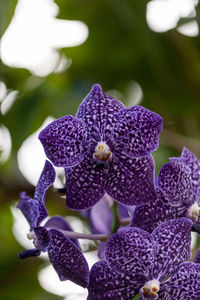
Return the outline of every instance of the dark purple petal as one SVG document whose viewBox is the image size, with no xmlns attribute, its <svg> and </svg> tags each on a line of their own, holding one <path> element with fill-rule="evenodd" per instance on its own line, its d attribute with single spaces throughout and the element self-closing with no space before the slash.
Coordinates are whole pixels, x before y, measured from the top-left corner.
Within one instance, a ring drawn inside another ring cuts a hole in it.
<svg viewBox="0 0 200 300">
<path fill-rule="evenodd" d="M 199 205 L 200 203 L 200 165 L 200 160 L 190 151 L 186 148 L 184 146 L 181 157 L 187 165 L 191 172 L 191 175 L 193 187 L 194 196 L 196 201 L 199 201 Z"/>
<path fill-rule="evenodd" d="M 105 141 L 109 139 L 111 134 L 112 129 L 115 123 L 116 123 L 117 115 L 119 111 L 125 108 L 123 104 L 119 101 L 104 93 L 100 85 L 98 84 L 94 84 L 90 92 L 83 101 L 80 105 L 76 116 L 82 120 L 87 126 L 88 131 L 91 137 L 96 141 Z"/>
<path fill-rule="evenodd" d="M 106 261 L 102 259 L 102 261 L 96 263 L 91 269 L 90 273 L 89 288 L 88 286 L 89 293 L 88 300 L 118 300 L 116 299 L 125 300 L 131 300 L 139 292 L 139 288 L 145 283 L 146 278 L 140 275 L 135 277 L 123 274 L 120 274 L 114 271 L 109 268 Z"/>
<path fill-rule="evenodd" d="M 33 249 L 29 249 L 19 253 L 18 256 L 20 259 L 27 259 L 25 258 L 39 256 L 41 252 L 40 251 L 40 250 L 35 248 Z"/>
<path fill-rule="evenodd" d="M 194 263 L 196 263 L 200 264 L 200 247 L 196 254 L 194 258 Z"/>
<path fill-rule="evenodd" d="M 17 207 L 19 208 L 24 215 L 28 222 L 30 226 L 30 230 L 32 230 L 36 225 L 37 227 L 37 221 L 39 217 L 39 203 L 38 201 L 27 196 L 25 192 L 21 192 L 20 195 L 20 201 Z"/>
<path fill-rule="evenodd" d="M 110 267 L 118 272 L 135 275 L 142 274 L 148 277 L 151 273 L 154 262 L 154 256 L 156 252 L 156 245 L 151 235 L 144 231 L 139 228 L 120 228 L 118 232 L 112 235 L 107 242 L 105 252 L 105 256 L 107 260 Z"/>
<path fill-rule="evenodd" d="M 39 138 L 44 148 L 46 155 L 52 162 L 56 166 L 66 167 L 75 165 L 81 161 L 84 157 L 85 147 L 87 143 L 87 130 L 85 124 L 80 120 L 72 116 L 65 116 L 54 121 L 39 133 Z"/>
<path fill-rule="evenodd" d="M 144 204 L 148 202 L 155 197 L 154 184 L 154 161 L 152 157 L 153 156 L 149 156 L 137 158 L 131 158 L 122 153 L 116 153 L 112 161 L 109 166 L 108 178 L 105 189 L 107 193 L 117 201 L 123 204 L 130 205 L 139 205 Z"/>
<path fill-rule="evenodd" d="M 160 224 L 163 222 L 168 221 L 166 220 L 176 219 L 182 216 L 186 213 L 187 208 L 169 205 L 169 204 L 165 199 L 162 194 L 162 192 L 158 191 L 157 193 L 157 197 L 151 201 L 144 205 L 138 206 L 135 208 L 130 225 L 132 227 L 138 227 L 150 233 Z"/>
<path fill-rule="evenodd" d="M 91 230 L 94 233 L 105 233 L 109 234 L 111 231 L 113 217 L 112 210 L 109 206 L 108 208 L 108 204 L 103 197 L 100 201 L 91 208 L 89 212 L 89 218 Z"/>
<path fill-rule="evenodd" d="M 55 216 L 51 217 L 45 224 L 44 227 L 50 229 L 55 229 L 67 231 L 73 231 L 71 227 L 68 223 L 63 217 L 59 216 Z M 70 237 L 70 239 L 73 243 L 79 247 L 79 243 L 78 242 L 76 239 L 71 239 Z"/>
<path fill-rule="evenodd" d="M 34 199 L 38 201 L 39 205 L 39 216 L 37 221 L 37 225 L 39 225 L 48 215 L 48 213 L 44 204 L 46 191 L 48 190 L 48 189 L 53 183 L 55 179 L 55 171 L 52 165 L 49 161 L 46 160 L 45 164 L 38 182 L 36 186 L 34 195 Z"/>
<path fill-rule="evenodd" d="M 154 267 L 154 276 L 160 280 L 166 279 L 169 276 L 174 272 L 179 264 L 190 259 L 191 253 L 190 249 L 191 243 L 191 233 L 192 221 L 186 218 L 180 218 L 176 220 L 171 220 L 161 224 L 153 231 L 152 236 L 157 244 L 159 248 L 158 252 L 155 258 Z"/>
<path fill-rule="evenodd" d="M 162 129 L 162 118 L 157 114 L 140 106 L 134 106 L 131 108 L 127 108 L 119 112 L 118 116 L 118 120 L 113 130 L 112 141 L 113 139 L 114 143 L 119 145 L 121 150 L 127 154 L 135 157 L 147 155 L 158 148 L 158 142 L 159 134 Z"/>
<path fill-rule="evenodd" d="M 60 280 L 64 280 L 68 279 L 81 286 L 85 288 L 88 286 L 89 278 L 89 270 L 87 262 L 79 248 L 60 232 L 54 229 L 49 230 L 50 236 L 50 243 L 48 248 L 48 252 L 50 260 L 52 264 L 59 276 Z"/>
<path fill-rule="evenodd" d="M 38 182 L 35 189 L 34 198 L 35 199 L 40 203 L 44 202 L 44 198 L 45 194 L 48 189 L 53 183 L 55 179 L 55 171 L 52 165 L 49 161 L 46 160 L 44 167 L 41 174 Z"/>
<path fill-rule="evenodd" d="M 73 168 L 65 168 L 66 178 L 66 188 L 67 206 L 72 209 L 78 210 L 85 209 L 89 208 L 95 204 L 101 199 L 104 194 L 104 187 L 107 175 L 103 164 L 97 164 L 93 159 L 91 154 L 87 154 L 84 159 L 80 164 Z"/>
<path fill-rule="evenodd" d="M 199 300 L 200 298 L 200 264 L 197 264 L 190 262 L 186 263 L 184 263 L 180 265 L 177 271 L 163 286 L 164 289 L 168 290 L 169 294 L 171 295 L 172 299 L 179 300 Z"/>
<path fill-rule="evenodd" d="M 192 227 L 192 230 L 190 231 L 198 233 L 200 236 L 200 224 L 198 224 L 194 223 Z"/>
<path fill-rule="evenodd" d="M 171 296 L 168 292 L 164 291 L 160 291 L 158 294 L 159 298 L 158 296 L 158 300 L 173 300 L 171 297 Z M 142 298 L 141 300 L 143 300 Z"/>
<path fill-rule="evenodd" d="M 159 187 L 162 191 L 166 200 L 172 205 L 176 205 L 179 206 L 183 204 L 187 204 L 189 206 L 188 207 L 194 203 L 195 199 L 194 199 L 192 183 L 189 168 L 183 163 L 180 160 L 176 159 L 172 159 L 171 163 L 166 163 L 161 169 L 158 178 L 158 185 Z"/>
<path fill-rule="evenodd" d="M 50 239 L 49 234 L 46 228 L 44 227 L 35 227 L 34 230 L 35 234 L 37 238 L 37 240 L 35 246 L 37 246 L 39 249 L 41 246 L 42 251 L 46 251 L 49 245 Z"/>
</svg>

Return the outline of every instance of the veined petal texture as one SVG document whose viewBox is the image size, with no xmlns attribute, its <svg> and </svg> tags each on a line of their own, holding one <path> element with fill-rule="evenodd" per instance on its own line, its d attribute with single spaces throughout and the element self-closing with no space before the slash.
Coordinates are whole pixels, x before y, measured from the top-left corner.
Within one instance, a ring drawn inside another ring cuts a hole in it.
<svg viewBox="0 0 200 300">
<path fill-rule="evenodd" d="M 134 276 L 140 274 L 147 277 L 151 274 L 152 268 L 154 264 L 154 256 L 156 255 L 157 247 L 152 236 L 148 233 L 139 228 L 134 227 L 130 228 L 123 228 L 119 229 L 117 233 L 113 234 L 107 242 L 105 252 L 105 256 L 109 266 L 114 270 L 120 273 L 125 273 Z"/>
<path fill-rule="evenodd" d="M 163 289 L 166 289 L 173 299 L 180 300 L 199 300 L 200 298 L 200 264 L 197 264 L 190 262 L 186 263 L 184 263 L 180 265 L 175 274 L 163 285 Z"/>
<path fill-rule="evenodd" d="M 158 186 L 162 191 L 166 200 L 172 205 L 176 205 L 178 206 L 188 204 L 188 207 L 194 203 L 195 201 L 193 193 L 192 180 L 191 181 L 190 171 L 186 164 L 180 161 L 182 160 L 179 159 L 172 159 L 172 161 L 168 163 L 165 164 L 161 169 L 159 173 L 158 180 Z"/>
<path fill-rule="evenodd" d="M 87 147 L 87 129 L 85 124 L 81 120 L 76 118 L 72 116 L 64 116 L 54 121 L 39 133 L 39 138 L 44 148 L 46 155 L 52 162 L 55 166 L 66 167 L 75 165 L 83 159 L 84 155 L 85 147 Z"/>
<path fill-rule="evenodd" d="M 158 246 L 158 252 L 156 255 L 154 263 L 154 276 L 160 280 L 166 279 L 168 276 L 172 275 L 174 271 L 177 267 L 181 263 L 189 260 L 191 256 L 191 252 L 190 248 L 191 244 L 191 235 L 192 221 L 186 218 L 180 218 L 175 220 L 171 220 L 161 224 L 153 231 L 152 236 L 154 240 Z"/>
<path fill-rule="evenodd" d="M 39 225 L 37 223 L 39 216 L 39 202 L 34 199 L 33 199 L 28 196 L 27 196 L 25 192 L 21 192 L 20 195 L 20 201 L 17 207 L 19 208 L 27 220 L 30 226 L 30 230 L 32 230 L 35 226 Z"/>
<path fill-rule="evenodd" d="M 88 289 L 89 291 L 89 295 L 87 300 L 117 300 L 115 299 L 124 300 L 131 300 L 138 293 L 139 289 L 144 283 L 146 278 L 143 276 L 139 275 L 135 277 L 125 274 L 120 274 L 109 268 L 108 263 L 104 260 L 96 263 L 92 268 L 90 272 L 90 277 Z"/>
<path fill-rule="evenodd" d="M 135 158 L 129 157 L 123 153 L 116 152 L 111 163 L 110 162 L 109 168 L 108 177 L 105 189 L 107 193 L 117 201 L 123 204 L 130 205 L 139 205 L 144 204 L 155 198 L 154 175 L 154 161 L 151 155 L 143 157 Z"/>
<path fill-rule="evenodd" d="M 52 165 L 49 161 L 46 161 L 40 177 L 36 187 L 34 195 L 34 199 L 31 198 L 27 196 L 25 192 L 20 193 L 20 201 L 17 207 L 20 209 L 26 218 L 30 226 L 31 231 L 34 227 L 39 226 L 39 225 L 48 215 L 44 202 L 45 200 L 45 195 L 47 190 L 53 183 L 55 179 L 55 171 Z"/>
<path fill-rule="evenodd" d="M 191 151 L 184 147 L 182 153 L 181 158 L 186 164 L 188 168 L 189 168 L 191 172 L 191 176 L 193 188 L 194 197 L 197 202 L 198 200 L 199 206 L 200 204 L 200 161 L 197 156 L 192 153 Z"/>
<path fill-rule="evenodd" d="M 62 233 L 55 229 L 51 229 L 49 232 L 50 237 L 50 241 L 48 249 L 49 258 L 52 264 L 59 276 L 60 280 L 64 280 L 68 279 L 81 286 L 85 288 L 88 286 L 89 278 L 89 270 L 87 262 L 84 257 L 80 249 L 68 238 L 62 234 Z"/>
<path fill-rule="evenodd" d="M 38 182 L 35 189 L 34 197 L 39 203 L 44 202 L 44 198 L 45 194 L 48 189 L 53 183 L 55 179 L 55 171 L 52 165 L 49 161 L 46 160 L 44 167 L 41 174 Z"/>
<path fill-rule="evenodd" d="M 48 189 L 53 183 L 55 179 L 55 171 L 52 165 L 49 161 L 46 160 L 45 164 L 36 187 L 34 195 L 34 199 L 38 201 L 39 203 L 39 216 L 37 221 L 37 225 L 39 225 L 48 215 L 48 213 L 44 204 L 46 191 L 48 190 Z"/>
<path fill-rule="evenodd" d="M 114 143 L 119 145 L 124 152 L 130 156 L 135 157 L 147 155 L 158 148 L 158 142 L 159 134 L 162 129 L 162 118 L 157 114 L 140 106 L 134 106 L 131 108 L 127 108 L 119 112 L 118 116 L 118 120 L 113 130 L 112 135 L 112 139 Z"/>
<path fill-rule="evenodd" d="M 96 141 L 106 141 L 110 138 L 112 129 L 117 120 L 117 116 L 119 111 L 125 108 L 123 104 L 119 101 L 104 93 L 100 85 L 98 84 L 94 84 L 90 92 L 83 101 L 80 105 L 77 113 L 76 117 L 81 119 L 87 125 L 88 131 L 92 139 Z"/>
<path fill-rule="evenodd" d="M 177 206 L 173 206 L 168 203 L 160 190 L 157 190 L 157 193 L 154 199 L 153 199 L 146 204 L 137 206 L 136 207 L 133 213 L 132 218 L 130 225 L 132 227 L 138 227 L 150 233 L 160 224 L 168 220 L 180 218 L 187 211 L 187 206 L 186 208 L 182 206 L 181 207 Z"/>
<path fill-rule="evenodd" d="M 66 201 L 69 208 L 77 210 L 81 209 L 85 209 L 89 208 L 95 204 L 101 199 L 104 194 L 104 188 L 107 176 L 107 173 L 105 169 L 103 164 L 97 164 L 93 159 L 92 154 L 86 154 L 84 159 L 81 163 L 76 166 L 72 168 L 65 168 L 66 180 L 66 197 L 67 197 Z"/>
</svg>

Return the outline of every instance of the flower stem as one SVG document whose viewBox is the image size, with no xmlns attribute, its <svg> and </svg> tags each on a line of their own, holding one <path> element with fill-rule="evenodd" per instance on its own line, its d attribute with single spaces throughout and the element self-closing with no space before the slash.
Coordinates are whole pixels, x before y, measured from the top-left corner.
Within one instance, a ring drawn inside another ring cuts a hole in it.
<svg viewBox="0 0 200 300">
<path fill-rule="evenodd" d="M 79 233 L 70 231 L 66 231 L 62 230 L 59 229 L 59 231 L 63 233 L 66 236 L 70 238 L 78 239 L 82 239 L 97 240 L 101 241 L 106 242 L 110 235 L 106 234 L 91 234 Z"/>
<path fill-rule="evenodd" d="M 135 300 L 139 298 L 140 296 L 140 294 L 136 294 L 132 299 L 133 300 Z"/>
<path fill-rule="evenodd" d="M 129 224 L 131 220 L 131 218 L 126 217 L 128 218 L 123 218 L 119 220 L 120 225 L 124 226 Z"/>
<path fill-rule="evenodd" d="M 113 219 L 111 233 L 114 233 L 118 230 L 119 226 L 119 220 L 118 209 L 117 202 L 114 201 L 112 208 L 113 214 Z"/>
</svg>

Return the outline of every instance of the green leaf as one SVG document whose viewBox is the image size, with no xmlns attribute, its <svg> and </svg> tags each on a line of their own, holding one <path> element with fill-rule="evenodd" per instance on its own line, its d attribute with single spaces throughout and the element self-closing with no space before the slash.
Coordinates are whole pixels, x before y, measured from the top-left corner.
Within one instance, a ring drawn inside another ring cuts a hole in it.
<svg viewBox="0 0 200 300">
<path fill-rule="evenodd" d="M 140 294 L 136 294 L 132 299 L 133 300 L 138 299 L 140 296 Z"/>
</svg>

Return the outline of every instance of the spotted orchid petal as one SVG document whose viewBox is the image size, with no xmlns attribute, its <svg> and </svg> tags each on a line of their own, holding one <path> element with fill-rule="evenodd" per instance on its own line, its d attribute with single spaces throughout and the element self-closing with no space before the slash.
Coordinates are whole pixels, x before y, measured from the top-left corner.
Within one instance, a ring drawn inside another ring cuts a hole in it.
<svg viewBox="0 0 200 300">
<path fill-rule="evenodd" d="M 154 265 L 154 276 L 160 280 L 166 279 L 168 276 L 172 275 L 177 266 L 181 263 L 190 259 L 191 253 L 190 249 L 191 241 L 191 233 L 192 221 L 186 218 L 180 218 L 175 220 L 171 220 L 161 224 L 153 231 L 152 236 L 159 248 L 159 250 L 155 258 Z"/>
<path fill-rule="evenodd" d="M 45 228 L 49 229 L 53 228 L 51 229 L 57 229 L 63 231 L 61 230 L 66 231 L 72 231 L 72 229 L 68 222 L 62 217 L 60 216 L 54 216 L 52 217 L 48 220 L 47 221 L 44 226 Z M 75 239 L 70 238 L 70 239 L 75 245 L 79 247 L 78 241 Z"/>
<path fill-rule="evenodd" d="M 49 161 L 46 160 L 45 164 L 38 182 L 35 189 L 34 198 L 39 204 L 39 217 L 37 221 L 37 225 L 39 225 L 48 215 L 46 208 L 44 204 L 45 199 L 45 195 L 50 186 L 52 185 L 55 179 L 55 171 L 52 165 Z"/>
<path fill-rule="evenodd" d="M 85 288 L 88 286 L 89 278 L 89 270 L 87 262 L 84 257 L 80 249 L 68 238 L 62 233 L 55 229 L 49 230 L 50 240 L 48 251 L 49 258 L 53 266 L 58 274 L 61 281 L 68 279 L 81 286 Z"/>
<path fill-rule="evenodd" d="M 175 274 L 163 285 L 163 289 L 166 289 L 171 296 L 171 299 L 182 300 L 199 300 L 200 298 L 200 264 L 196 264 L 191 262 L 187 262 L 189 263 L 184 263 L 180 265 Z"/>
<path fill-rule="evenodd" d="M 148 277 L 151 272 L 154 262 L 154 257 L 157 251 L 157 247 L 151 235 L 139 228 L 133 227 L 135 228 L 122 228 L 118 230 L 118 232 L 112 235 L 107 242 L 105 252 L 105 256 L 108 263 L 109 267 L 118 272 L 123 273 L 135 275 L 140 274 Z"/>
<path fill-rule="evenodd" d="M 106 184 L 105 191 L 112 197 L 117 201 L 123 204 L 130 205 L 139 205 L 144 204 L 148 202 L 155 197 L 154 184 L 154 161 L 152 156 L 147 156 L 138 158 L 134 158 L 128 157 L 122 153 L 116 153 L 115 156 L 109 166 L 108 178 Z"/>
<path fill-rule="evenodd" d="M 31 249 L 25 250 L 24 251 L 19 253 L 18 256 L 20 259 L 25 259 L 29 257 L 35 257 L 40 255 L 41 253 L 41 251 L 39 249 L 35 248 Z"/>
<path fill-rule="evenodd" d="M 52 165 L 49 161 L 46 160 L 44 167 L 41 174 L 38 182 L 35 189 L 34 198 L 35 199 L 40 203 L 44 202 L 44 200 L 45 194 L 48 189 L 53 183 L 55 179 L 55 171 Z"/>
<path fill-rule="evenodd" d="M 111 135 L 112 129 L 117 119 L 117 115 L 119 111 L 125 108 L 123 104 L 110 96 L 104 93 L 100 85 L 98 84 L 94 84 L 90 92 L 83 101 L 79 107 L 76 117 L 81 119 L 87 126 L 88 131 L 92 139 L 96 141 L 105 141 L 109 139 Z"/>
<path fill-rule="evenodd" d="M 20 195 L 20 201 L 17 207 L 19 208 L 27 220 L 30 226 L 30 230 L 34 230 L 32 229 L 37 226 L 37 221 L 39 217 L 39 205 L 38 201 L 27 196 L 25 192 L 21 192 Z"/>
<path fill-rule="evenodd" d="M 173 300 L 171 296 L 168 292 L 164 291 L 160 291 L 159 294 L 158 300 Z M 142 298 L 141 300 L 143 300 Z"/>
<path fill-rule="evenodd" d="M 191 177 L 192 181 L 193 189 L 194 196 L 196 201 L 199 201 L 199 206 L 200 204 L 200 161 L 191 151 L 184 147 L 182 153 L 181 158 L 186 164 L 189 169 L 190 169 L 191 173 Z"/>
<path fill-rule="evenodd" d="M 188 207 L 194 203 L 195 199 L 194 199 L 192 183 L 190 172 L 189 168 L 183 163 L 180 160 L 176 159 L 172 159 L 172 161 L 168 163 L 165 164 L 161 169 L 159 173 L 158 180 L 158 186 L 162 191 L 166 200 L 172 205 L 178 206 L 187 204 L 189 206 Z"/>
<path fill-rule="evenodd" d="M 39 138 L 44 148 L 46 155 L 52 162 L 55 166 L 66 167 L 72 166 L 77 164 L 83 160 L 84 156 L 85 147 L 87 146 L 87 129 L 85 124 L 81 120 L 76 118 L 72 116 L 64 116 L 54 121 L 39 133 Z"/>
<path fill-rule="evenodd" d="M 118 121 L 113 129 L 112 138 L 115 144 L 120 145 L 121 150 L 128 155 L 134 157 L 148 155 L 152 152 L 157 149 L 158 145 L 158 140 L 159 134 L 162 129 L 162 119 L 159 115 L 144 108 L 140 106 L 134 106 L 131 108 L 127 108 L 119 112 L 118 117 Z"/>
<path fill-rule="evenodd" d="M 131 227 L 138 227 L 150 233 L 160 224 L 163 222 L 168 221 L 166 220 L 176 219 L 180 217 L 185 216 L 187 209 L 187 207 L 182 207 L 169 205 L 168 201 L 166 201 L 161 191 L 158 190 L 157 193 L 156 198 L 144 205 L 137 206 L 134 211 L 132 217 L 130 224 Z"/>
<path fill-rule="evenodd" d="M 47 220 L 47 221 L 43 227 L 42 226 L 36 227 L 34 229 L 35 234 L 37 238 L 38 245 L 36 246 L 41 247 L 42 251 L 46 251 L 48 248 L 50 241 L 50 236 L 48 231 L 51 229 L 59 230 L 59 231 L 64 233 L 66 231 L 72 231 L 72 229 L 71 227 L 63 217 L 59 216 L 54 216 Z M 75 239 L 70 238 L 70 239 L 76 246 L 80 248 L 77 240 Z"/>
<path fill-rule="evenodd" d="M 101 199 L 104 194 L 104 188 L 107 176 L 105 169 L 103 164 L 97 164 L 93 159 L 92 154 L 88 153 L 80 164 L 73 168 L 65 168 L 66 178 L 66 188 L 67 206 L 72 209 L 76 210 L 89 208 L 95 204 Z"/>
<path fill-rule="evenodd" d="M 20 193 L 20 201 L 17 207 L 21 210 L 30 225 L 31 231 L 34 227 L 39 226 L 39 225 L 48 215 L 44 202 L 45 200 L 45 196 L 46 192 L 48 189 L 53 183 L 55 179 L 55 171 L 52 165 L 49 161 L 46 161 L 40 177 L 36 187 L 34 195 L 34 199 L 31 198 L 27 196 L 25 192 Z"/>
<path fill-rule="evenodd" d="M 139 289 L 145 282 L 145 277 L 140 275 L 134 278 L 133 276 L 128 275 L 124 274 L 120 274 L 110 269 L 106 261 L 102 259 L 102 261 L 96 263 L 92 268 L 90 272 L 90 277 L 88 289 L 89 293 L 87 300 L 114 300 L 118 299 L 125 300 L 131 300 L 138 293 Z"/>
</svg>

